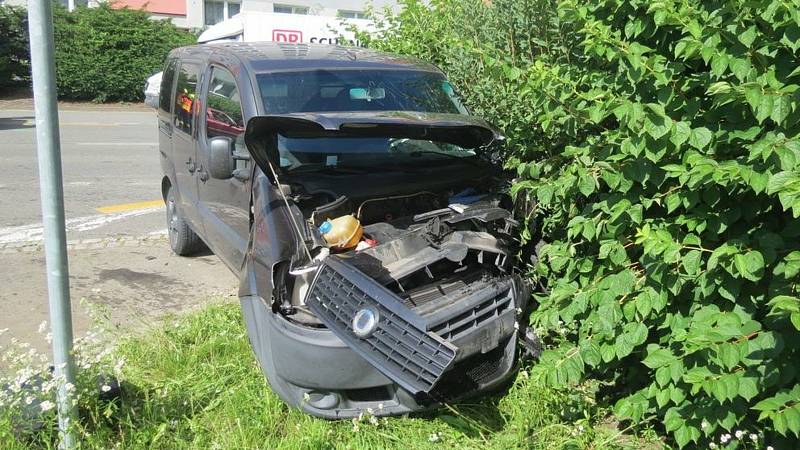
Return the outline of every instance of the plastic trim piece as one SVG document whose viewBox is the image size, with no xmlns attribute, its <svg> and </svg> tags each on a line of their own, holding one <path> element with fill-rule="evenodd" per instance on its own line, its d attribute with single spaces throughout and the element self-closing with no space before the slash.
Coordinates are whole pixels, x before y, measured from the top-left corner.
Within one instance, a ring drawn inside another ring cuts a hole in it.
<svg viewBox="0 0 800 450">
<path fill-rule="evenodd" d="M 405 306 L 400 298 L 357 269 L 335 257 L 329 257 L 320 268 L 305 300 L 307 305 L 330 330 L 354 351 L 364 358 L 383 374 L 414 395 L 428 394 L 453 363 L 457 353 L 457 348 L 434 333 L 426 331 L 426 320 Z M 374 310 L 379 318 L 375 331 L 364 337 L 359 337 L 352 329 L 353 318 L 364 309 Z"/>
</svg>

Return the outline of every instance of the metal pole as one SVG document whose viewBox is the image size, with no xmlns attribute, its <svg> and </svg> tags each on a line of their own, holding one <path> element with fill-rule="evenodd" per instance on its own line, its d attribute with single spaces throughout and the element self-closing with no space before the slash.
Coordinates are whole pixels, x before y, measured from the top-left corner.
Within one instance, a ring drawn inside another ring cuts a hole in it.
<svg viewBox="0 0 800 450">
<path fill-rule="evenodd" d="M 67 389 L 68 384 L 75 384 L 74 364 L 72 358 L 72 323 L 71 316 L 62 177 L 54 56 L 53 20 L 50 0 L 29 0 L 28 11 L 32 74 L 36 124 L 36 133 L 42 213 L 43 219 L 49 307 L 52 332 L 53 360 L 55 368 L 54 375 L 58 381 L 57 400 L 59 427 L 61 438 L 60 448 L 71 449 L 76 445 L 72 428 L 76 416 L 71 392 Z"/>
</svg>

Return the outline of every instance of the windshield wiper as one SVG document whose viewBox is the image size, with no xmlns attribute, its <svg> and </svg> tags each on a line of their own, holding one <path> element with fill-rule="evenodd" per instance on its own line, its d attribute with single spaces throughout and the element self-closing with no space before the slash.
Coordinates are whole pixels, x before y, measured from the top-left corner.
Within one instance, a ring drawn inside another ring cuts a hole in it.
<svg viewBox="0 0 800 450">
<path fill-rule="evenodd" d="M 338 166 L 319 164 L 302 164 L 302 165 L 292 168 L 285 169 L 287 173 L 308 173 L 312 172 L 323 173 L 347 174 L 366 173 L 372 168 L 367 167 L 345 166 Z"/>
<path fill-rule="evenodd" d="M 453 159 L 466 162 L 470 164 L 476 165 L 480 165 L 476 155 L 471 155 L 461 156 L 443 152 L 439 152 L 431 150 L 418 150 L 406 153 L 408 156 L 415 157 L 419 157 L 425 154 L 429 154 L 433 155 L 444 156 Z"/>
</svg>

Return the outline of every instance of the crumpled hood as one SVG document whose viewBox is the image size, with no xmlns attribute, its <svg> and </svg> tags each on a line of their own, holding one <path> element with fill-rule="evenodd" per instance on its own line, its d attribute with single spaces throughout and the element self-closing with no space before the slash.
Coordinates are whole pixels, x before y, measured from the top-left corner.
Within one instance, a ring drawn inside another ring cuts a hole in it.
<svg viewBox="0 0 800 450">
<path fill-rule="evenodd" d="M 270 173 L 266 164 L 270 160 L 277 171 L 280 166 L 277 145 L 277 135 L 300 138 L 317 137 L 381 137 L 422 139 L 450 143 L 461 147 L 474 149 L 488 145 L 497 140 L 503 139 L 503 135 L 494 127 L 484 120 L 473 116 L 457 114 L 427 113 L 402 111 L 370 111 L 362 112 L 298 113 L 279 115 L 255 116 L 248 121 L 245 132 L 245 143 L 254 160 L 265 173 Z"/>
</svg>

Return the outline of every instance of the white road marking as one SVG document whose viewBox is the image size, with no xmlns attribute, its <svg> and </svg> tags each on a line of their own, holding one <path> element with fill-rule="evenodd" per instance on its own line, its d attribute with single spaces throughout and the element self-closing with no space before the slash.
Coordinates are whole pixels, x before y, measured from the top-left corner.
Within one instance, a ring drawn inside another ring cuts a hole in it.
<svg viewBox="0 0 800 450">
<path fill-rule="evenodd" d="M 65 223 L 67 232 L 84 232 L 96 229 L 111 223 L 130 218 L 162 211 L 164 207 L 154 207 L 143 209 L 123 212 L 115 214 L 105 214 L 69 219 Z M 0 228 L 0 244 L 4 243 L 21 242 L 35 242 L 43 240 L 43 225 L 39 223 L 34 224 L 11 227 Z"/>
</svg>

